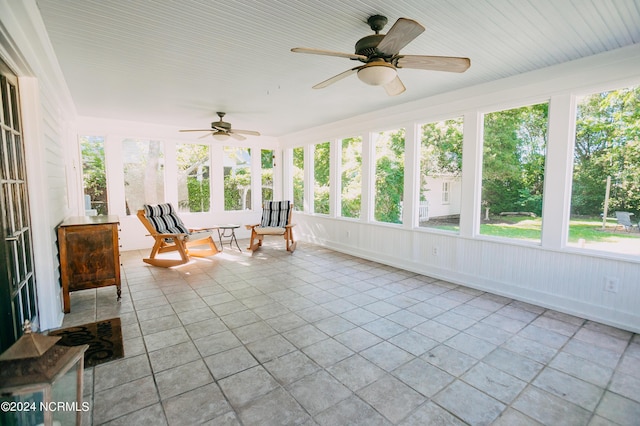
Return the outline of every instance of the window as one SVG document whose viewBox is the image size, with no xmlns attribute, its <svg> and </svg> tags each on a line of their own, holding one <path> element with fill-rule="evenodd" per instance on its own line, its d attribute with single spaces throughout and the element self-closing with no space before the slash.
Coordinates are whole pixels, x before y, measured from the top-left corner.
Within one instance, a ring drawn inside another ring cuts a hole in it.
<svg viewBox="0 0 640 426">
<path fill-rule="evenodd" d="M 251 209 L 251 153 L 249 148 L 231 147 L 224 147 L 223 159 L 224 173 L 224 195 L 225 211 L 244 210 Z"/>
<path fill-rule="evenodd" d="M 629 213 L 633 224 L 637 224 L 640 219 L 640 125 L 640 87 L 632 87 L 588 95 L 578 100 L 577 108 L 573 176 L 568 245 L 576 247 L 620 253 L 636 254 L 640 253 L 640 235 L 637 231 L 628 232 L 616 220 L 616 211 Z M 607 218 L 603 220 L 605 210 Z"/>
<path fill-rule="evenodd" d="M 126 210 L 127 215 L 136 214 L 137 210 L 142 209 L 144 204 L 156 204 L 164 202 L 164 163 L 163 144 L 159 141 L 134 139 L 124 139 L 122 143 Z"/>
<path fill-rule="evenodd" d="M 450 204 L 450 182 L 442 182 L 442 205 L 446 205 Z"/>
<path fill-rule="evenodd" d="M 82 159 L 83 182 L 85 202 L 85 213 L 88 215 L 108 215 L 106 170 L 105 166 L 104 137 L 96 136 L 80 136 L 80 143 Z"/>
<path fill-rule="evenodd" d="M 461 200 L 462 156 L 463 134 L 463 118 L 450 119 L 421 125 L 420 165 L 419 180 L 420 191 L 419 195 L 418 212 L 419 226 L 458 232 Z"/>
<path fill-rule="evenodd" d="M 194 144 L 179 144 L 177 147 L 177 163 L 178 175 L 177 179 L 178 189 L 178 209 L 182 212 L 206 212 L 210 211 L 210 157 L 208 145 Z"/>
<path fill-rule="evenodd" d="M 377 134 L 375 145 L 375 194 L 374 217 L 376 221 L 391 223 L 402 223 L 402 205 L 404 185 L 404 155 L 405 133 L 404 129 L 381 132 Z"/>
<path fill-rule="evenodd" d="M 292 150 L 293 156 L 293 195 L 294 209 L 300 211 L 304 210 L 304 147 L 297 147 Z"/>
<path fill-rule="evenodd" d="M 261 163 L 262 185 L 262 202 L 266 201 L 273 200 L 273 179 L 274 157 L 274 150 L 266 150 L 262 149 L 261 152 Z"/>
<path fill-rule="evenodd" d="M 356 218 L 360 218 L 361 202 L 362 159 L 362 137 L 344 138 L 341 142 L 342 148 L 341 163 L 341 214 L 343 217 Z"/>
<path fill-rule="evenodd" d="M 484 145 L 482 179 L 482 202 L 485 210 L 481 216 L 480 234 L 489 235 L 525 240 L 541 241 L 543 187 L 548 117 L 548 103 L 544 103 L 486 114 L 484 118 Z"/>
<path fill-rule="evenodd" d="M 324 143 L 316 144 L 314 148 L 314 213 L 329 214 L 330 182 L 330 145 L 329 141 Z"/>
</svg>

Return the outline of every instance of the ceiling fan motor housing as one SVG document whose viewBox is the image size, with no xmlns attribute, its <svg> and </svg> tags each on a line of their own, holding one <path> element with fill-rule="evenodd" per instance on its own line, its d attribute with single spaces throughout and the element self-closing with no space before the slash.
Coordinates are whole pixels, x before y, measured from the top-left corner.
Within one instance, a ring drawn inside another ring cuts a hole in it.
<svg viewBox="0 0 640 426">
<path fill-rule="evenodd" d="M 375 58 L 384 57 L 379 51 L 378 53 L 377 47 L 382 40 L 386 36 L 383 34 L 373 34 L 362 38 L 356 43 L 355 48 L 355 53 L 357 54 L 366 56 L 370 58 Z"/>
<path fill-rule="evenodd" d="M 212 129 L 223 129 L 228 132 L 230 129 L 231 131 L 231 124 L 220 120 L 221 121 L 213 122 L 211 124 Z"/>
</svg>

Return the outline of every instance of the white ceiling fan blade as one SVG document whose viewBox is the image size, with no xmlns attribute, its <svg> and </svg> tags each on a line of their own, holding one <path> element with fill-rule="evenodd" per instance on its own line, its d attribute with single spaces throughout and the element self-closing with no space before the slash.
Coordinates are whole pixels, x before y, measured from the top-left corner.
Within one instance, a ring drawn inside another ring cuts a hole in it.
<svg viewBox="0 0 640 426">
<path fill-rule="evenodd" d="M 297 47 L 299 48 L 292 48 L 291 51 L 295 53 L 301 53 L 330 56 L 341 57 L 358 60 L 367 60 L 367 57 L 363 55 L 348 53 L 338 52 L 326 50 L 319 49 L 307 48 Z"/>
<path fill-rule="evenodd" d="M 227 133 L 234 139 L 239 141 L 243 141 L 246 140 L 246 137 L 242 136 L 242 135 L 231 132 Z"/>
<path fill-rule="evenodd" d="M 211 129 L 187 129 L 185 130 L 179 130 L 179 132 L 203 132 L 203 131 L 207 132 L 211 132 L 213 130 Z"/>
<path fill-rule="evenodd" d="M 413 20 L 405 18 L 399 18 L 394 24 L 382 40 L 378 45 L 377 50 L 386 55 L 395 55 L 404 47 L 424 31 L 426 30 L 421 24 Z"/>
<path fill-rule="evenodd" d="M 430 56 L 420 55 L 406 55 L 402 56 L 399 56 L 396 62 L 396 66 L 400 68 L 406 68 L 428 70 L 452 72 L 462 73 L 470 67 L 470 59 L 462 57 Z"/>
<path fill-rule="evenodd" d="M 398 76 L 396 76 L 393 80 L 385 85 L 384 88 L 386 92 L 389 96 L 395 96 L 400 94 L 404 92 L 406 89 L 404 85 Z"/>
<path fill-rule="evenodd" d="M 202 139 L 210 136 L 213 135 L 214 132 L 212 131 L 210 131 L 210 133 L 199 137 L 198 139 Z"/>
<path fill-rule="evenodd" d="M 245 135 L 260 136 L 260 133 L 256 131 L 231 129 L 230 133 L 242 134 Z"/>
<path fill-rule="evenodd" d="M 324 81 L 313 86 L 313 89 L 319 89 L 324 88 L 330 85 L 355 73 L 364 66 L 360 66 L 348 70 L 339 74 L 336 75 Z"/>
</svg>

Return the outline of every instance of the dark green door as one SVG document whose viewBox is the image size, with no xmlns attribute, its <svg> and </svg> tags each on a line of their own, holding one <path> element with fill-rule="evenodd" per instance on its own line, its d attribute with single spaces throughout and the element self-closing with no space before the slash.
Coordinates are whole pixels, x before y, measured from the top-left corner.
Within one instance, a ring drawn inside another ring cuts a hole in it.
<svg viewBox="0 0 640 426">
<path fill-rule="evenodd" d="M 24 156 L 24 151 L 20 115 L 17 78 L 4 63 L 0 61 L 0 145 L 0 218 L 2 226 L 0 238 L 0 352 L 4 351 L 21 336 L 24 320 L 31 320 L 34 330 L 39 329 L 37 296 L 33 263 L 31 229 Z"/>
</svg>

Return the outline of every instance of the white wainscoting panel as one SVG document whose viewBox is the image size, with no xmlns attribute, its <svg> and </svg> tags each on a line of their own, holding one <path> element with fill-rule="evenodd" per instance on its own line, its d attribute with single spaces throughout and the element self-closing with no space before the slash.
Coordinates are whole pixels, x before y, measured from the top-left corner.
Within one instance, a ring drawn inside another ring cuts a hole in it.
<svg viewBox="0 0 640 426">
<path fill-rule="evenodd" d="M 453 234 L 408 229 L 394 225 L 361 223 L 349 220 L 299 214 L 296 218 L 296 239 L 315 243 L 346 253 L 455 283 L 505 296 L 636 332 L 640 332 L 640 263 L 603 257 L 595 254 L 545 249 L 534 243 L 480 238 L 466 238 Z M 609 276 L 619 281 L 618 292 L 605 291 L 605 280 Z"/>
</svg>

